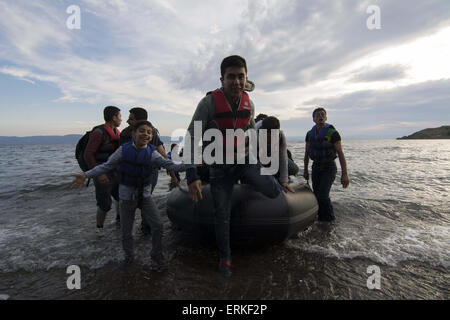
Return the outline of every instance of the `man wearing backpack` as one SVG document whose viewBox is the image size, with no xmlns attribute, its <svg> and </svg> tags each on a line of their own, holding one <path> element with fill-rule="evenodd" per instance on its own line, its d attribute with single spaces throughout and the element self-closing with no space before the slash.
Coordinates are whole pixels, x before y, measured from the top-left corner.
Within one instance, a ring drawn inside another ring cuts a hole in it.
<svg viewBox="0 0 450 320">
<path fill-rule="evenodd" d="M 106 106 L 103 111 L 105 124 L 94 127 L 89 136 L 89 140 L 84 151 L 84 159 L 88 168 L 91 169 L 98 165 L 106 162 L 111 154 L 119 147 L 119 142 L 120 132 L 117 128 L 121 125 L 121 116 L 120 109 L 114 106 Z M 111 208 L 112 203 L 111 196 L 117 201 L 119 200 L 118 196 L 117 171 L 112 171 L 94 178 L 95 191 L 97 204 L 97 231 L 99 235 L 103 235 L 103 226 L 107 213 Z"/>
</svg>

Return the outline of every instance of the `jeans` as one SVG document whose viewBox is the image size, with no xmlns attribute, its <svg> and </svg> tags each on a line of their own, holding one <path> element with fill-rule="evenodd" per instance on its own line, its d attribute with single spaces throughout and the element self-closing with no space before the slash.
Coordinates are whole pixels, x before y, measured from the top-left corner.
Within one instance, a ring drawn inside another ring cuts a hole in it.
<svg viewBox="0 0 450 320">
<path fill-rule="evenodd" d="M 336 162 L 332 161 L 332 162 L 321 164 L 314 162 L 312 168 L 312 178 L 313 190 L 318 202 L 319 209 L 318 216 L 318 221 L 333 221 L 335 218 L 333 209 L 329 195 L 331 188 L 336 176 L 337 170 Z"/>
<path fill-rule="evenodd" d="M 221 259 L 229 259 L 231 255 L 230 248 L 230 228 L 231 200 L 233 188 L 236 181 L 240 179 L 242 183 L 249 184 L 257 191 L 270 198 L 276 198 L 282 190 L 282 188 L 272 175 L 260 175 L 261 164 L 244 164 L 242 165 L 214 165 L 210 166 L 210 180 L 211 192 L 213 197 L 214 207 L 215 227 L 216 241 Z"/>
<path fill-rule="evenodd" d="M 163 229 L 159 211 L 155 203 L 151 197 L 145 197 L 142 201 L 141 213 L 150 225 L 152 230 L 152 243 L 151 258 L 158 260 L 162 258 L 162 231 Z M 137 200 L 120 200 L 120 213 L 121 231 L 123 248 L 125 252 L 125 258 L 132 259 L 134 258 L 133 243 L 132 232 L 137 204 Z"/>
<path fill-rule="evenodd" d="M 151 234 L 151 225 L 149 221 L 147 221 L 147 219 L 142 210 L 141 211 L 141 229 L 144 234 L 149 235 Z M 151 187 L 151 192 L 152 194 L 154 190 L 158 180 L 159 170 L 159 168 L 153 168 L 150 179 Z"/>
</svg>

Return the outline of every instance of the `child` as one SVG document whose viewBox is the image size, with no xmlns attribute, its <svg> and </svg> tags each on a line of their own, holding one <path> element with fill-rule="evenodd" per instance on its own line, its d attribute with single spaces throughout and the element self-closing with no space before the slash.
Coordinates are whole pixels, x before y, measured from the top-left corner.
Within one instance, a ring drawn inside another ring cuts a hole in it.
<svg viewBox="0 0 450 320">
<path fill-rule="evenodd" d="M 124 144 L 117 149 L 109 158 L 107 162 L 92 169 L 84 173 L 70 175 L 76 178 L 71 182 L 71 187 L 81 187 L 86 179 L 98 176 L 104 173 L 112 170 L 118 167 L 120 175 L 119 188 L 121 230 L 123 247 L 125 254 L 125 258 L 121 265 L 123 267 L 128 267 L 134 260 L 132 230 L 134 222 L 136 208 L 141 208 L 142 212 L 146 219 L 150 224 L 152 231 L 152 249 L 151 253 L 152 263 L 152 268 L 159 271 L 165 265 L 162 249 L 162 225 L 160 215 L 156 205 L 151 196 L 151 177 L 152 167 L 164 167 L 169 170 L 180 171 L 186 170 L 184 164 L 174 164 L 171 160 L 163 158 L 156 150 L 155 146 L 148 143 L 152 140 L 153 128 L 150 122 L 145 120 L 134 123 L 132 130 L 132 141 Z"/>
</svg>

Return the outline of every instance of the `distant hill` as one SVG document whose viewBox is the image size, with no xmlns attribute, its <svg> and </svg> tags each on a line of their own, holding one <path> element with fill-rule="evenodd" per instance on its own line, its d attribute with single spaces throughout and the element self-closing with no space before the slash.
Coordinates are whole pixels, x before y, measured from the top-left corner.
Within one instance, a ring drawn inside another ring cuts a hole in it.
<svg viewBox="0 0 450 320">
<path fill-rule="evenodd" d="M 69 134 L 71 135 L 57 136 L 30 136 L 26 137 L 6 136 L 0 136 L 0 145 L 25 145 L 32 144 L 30 145 L 45 144 L 76 144 L 81 137 L 81 135 L 77 134 Z"/>
<path fill-rule="evenodd" d="M 0 136 L 0 145 L 38 145 L 61 144 L 71 144 L 75 145 L 82 136 L 78 134 L 69 134 L 71 135 L 57 136 L 37 136 L 19 137 L 11 136 L 13 137 L 4 136 Z M 161 141 L 164 143 L 171 143 L 171 137 L 167 136 L 160 136 Z"/>
<path fill-rule="evenodd" d="M 400 137 L 402 138 L 397 138 L 398 140 L 403 139 L 450 139 L 450 126 L 440 126 L 442 127 L 434 128 L 428 128 L 414 133 L 408 136 Z"/>
</svg>

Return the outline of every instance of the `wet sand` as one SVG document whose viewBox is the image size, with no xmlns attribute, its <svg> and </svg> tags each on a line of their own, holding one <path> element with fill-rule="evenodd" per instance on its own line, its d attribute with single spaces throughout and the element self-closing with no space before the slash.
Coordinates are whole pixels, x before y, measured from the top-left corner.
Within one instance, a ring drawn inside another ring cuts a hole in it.
<svg viewBox="0 0 450 320">
<path fill-rule="evenodd" d="M 91 269 L 81 266 L 81 289 L 67 290 L 66 282 L 69 275 L 61 268 L 32 272 L 20 271 L 2 274 L 0 285 L 0 293 L 10 295 L 10 300 L 23 299 L 129 299 L 172 300 L 300 300 L 405 299 L 448 299 L 450 280 L 447 270 L 416 262 L 407 262 L 395 267 L 380 265 L 381 273 L 381 290 L 367 288 L 367 266 L 375 264 L 367 259 L 342 259 L 329 258 L 316 254 L 300 253 L 281 244 L 255 250 L 250 252 L 246 249 L 234 249 L 232 275 L 228 280 L 217 273 L 217 253 L 213 246 L 197 244 L 197 248 L 192 247 L 195 243 L 186 242 L 184 246 L 179 246 L 171 252 L 167 269 L 162 272 L 153 271 L 147 266 L 138 261 L 127 270 L 120 269 L 117 263 L 109 263 L 100 269 Z"/>
</svg>

